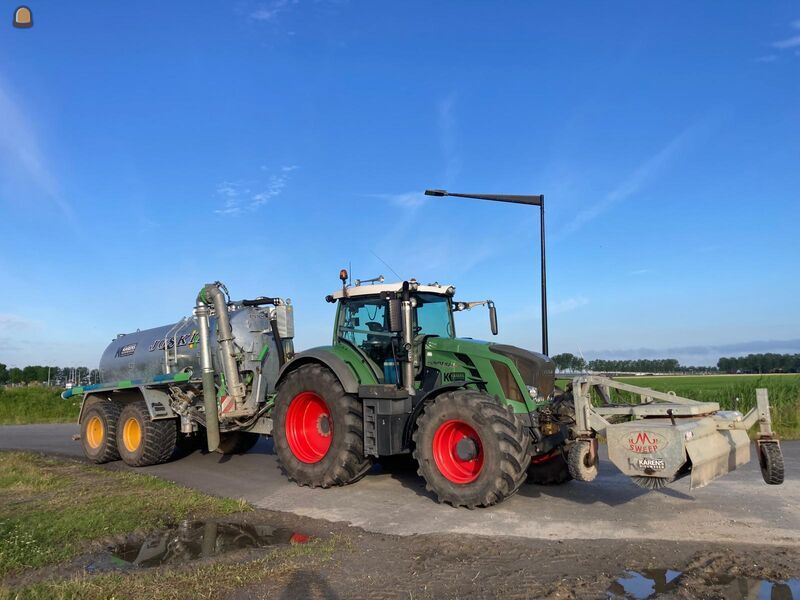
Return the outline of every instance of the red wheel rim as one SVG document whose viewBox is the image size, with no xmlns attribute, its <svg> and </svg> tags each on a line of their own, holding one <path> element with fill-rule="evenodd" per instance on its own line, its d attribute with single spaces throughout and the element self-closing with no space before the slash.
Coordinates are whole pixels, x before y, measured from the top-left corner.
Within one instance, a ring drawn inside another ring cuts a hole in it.
<svg viewBox="0 0 800 600">
<path fill-rule="evenodd" d="M 433 438 L 433 454 L 434 460 L 439 470 L 445 478 L 454 483 L 461 484 L 470 483 L 479 477 L 483 464 L 484 456 L 480 437 L 473 427 L 463 421 L 455 420 L 450 420 L 443 423 L 436 431 Z M 475 454 L 472 458 L 467 458 L 460 456 L 458 450 L 458 444 L 465 440 L 471 440 Z"/>
<path fill-rule="evenodd" d="M 550 453 L 543 455 L 537 456 L 532 458 L 531 461 L 532 464 L 540 464 L 548 462 L 556 457 L 560 451 L 559 449 L 556 449 Z"/>
<path fill-rule="evenodd" d="M 332 442 L 333 425 L 329 410 L 323 399 L 317 394 L 313 392 L 301 392 L 290 402 L 286 417 L 285 429 L 288 443 L 291 451 L 298 460 L 309 464 L 319 462 L 327 454 Z"/>
</svg>

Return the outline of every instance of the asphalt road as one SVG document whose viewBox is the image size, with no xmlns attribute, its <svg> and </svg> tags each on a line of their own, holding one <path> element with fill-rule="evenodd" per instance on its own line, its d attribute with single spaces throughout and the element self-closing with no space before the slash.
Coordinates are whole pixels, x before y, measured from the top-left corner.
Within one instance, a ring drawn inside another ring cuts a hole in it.
<svg viewBox="0 0 800 600">
<path fill-rule="evenodd" d="M 235 456 L 195 453 L 165 464 L 138 469 L 211 494 L 244 499 L 259 507 L 329 520 L 347 522 L 373 532 L 405 535 L 446 532 L 551 539 L 623 539 L 800 545 L 800 442 L 783 442 L 787 481 L 781 486 L 769 486 L 763 483 L 755 456 L 748 465 L 702 489 L 690 491 L 685 479 L 659 491 L 646 491 L 636 486 L 607 461 L 601 462 L 599 477 L 592 483 L 572 482 L 559 486 L 524 485 L 517 495 L 497 506 L 486 509 L 466 510 L 438 504 L 425 490 L 421 478 L 411 471 L 382 471 L 377 467 L 363 480 L 349 486 L 327 490 L 303 488 L 287 481 L 277 466 L 270 439 L 265 439 L 247 454 Z M 0 449 L 22 449 L 81 458 L 80 444 L 70 439 L 77 430 L 75 425 L 0 426 Z M 115 462 L 110 467 L 128 469 L 122 462 Z"/>
</svg>

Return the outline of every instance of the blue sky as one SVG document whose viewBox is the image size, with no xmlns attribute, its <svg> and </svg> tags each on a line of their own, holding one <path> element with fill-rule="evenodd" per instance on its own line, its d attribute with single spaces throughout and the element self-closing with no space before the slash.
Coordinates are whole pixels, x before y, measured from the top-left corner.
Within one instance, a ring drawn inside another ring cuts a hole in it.
<svg viewBox="0 0 800 600">
<path fill-rule="evenodd" d="M 291 297 L 296 306 L 298 348 L 327 342 L 334 309 L 322 299 L 337 286 L 338 269 L 351 263 L 354 277 L 392 276 L 380 257 L 402 276 L 455 284 L 458 299 L 495 299 L 503 342 L 538 348 L 537 213 L 527 207 L 423 197 L 425 187 L 488 193 L 544 193 L 547 199 L 551 351 L 610 357 L 674 356 L 688 363 L 714 363 L 718 355 L 767 350 L 800 351 L 798 256 L 800 252 L 800 9 L 793 3 L 635 3 L 427 2 L 407 3 L 292 0 L 152 4 L 30 1 L 35 27 L 26 31 L 11 28 L 12 4 L 0 33 L 0 278 L 0 362 L 21 366 L 31 363 L 94 364 L 115 333 L 167 323 L 189 313 L 197 290 L 205 281 L 223 280 L 237 298 L 264 294 Z M 459 315 L 459 334 L 489 337 L 485 310 Z"/>
</svg>

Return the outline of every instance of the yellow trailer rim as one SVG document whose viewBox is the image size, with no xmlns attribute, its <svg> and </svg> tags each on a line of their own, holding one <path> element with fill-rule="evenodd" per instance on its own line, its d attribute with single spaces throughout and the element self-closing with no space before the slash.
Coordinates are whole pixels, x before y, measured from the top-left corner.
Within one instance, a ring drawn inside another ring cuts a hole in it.
<svg viewBox="0 0 800 600">
<path fill-rule="evenodd" d="M 103 441 L 104 435 L 104 428 L 102 420 L 97 416 L 93 416 L 87 424 L 86 431 L 87 444 L 93 449 L 99 448 Z"/>
<path fill-rule="evenodd" d="M 138 420 L 132 417 L 126 420 L 123 427 L 123 442 L 126 449 L 130 452 L 135 452 L 140 447 L 142 436 L 142 429 Z"/>
</svg>

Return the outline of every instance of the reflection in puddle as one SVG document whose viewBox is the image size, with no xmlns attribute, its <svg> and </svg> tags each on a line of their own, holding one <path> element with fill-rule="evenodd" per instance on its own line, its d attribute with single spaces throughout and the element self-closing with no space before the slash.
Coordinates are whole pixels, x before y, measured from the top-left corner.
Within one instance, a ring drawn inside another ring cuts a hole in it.
<svg viewBox="0 0 800 600">
<path fill-rule="evenodd" d="M 308 537 L 289 530 L 264 525 L 203 521 L 184 521 L 175 527 L 154 532 L 141 539 L 125 542 L 109 549 L 114 557 L 126 563 L 144 567 L 152 567 L 157 565 L 183 563 L 201 558 L 212 557 L 228 552 L 242 549 L 259 548 L 283 544 L 308 542 Z"/>
<path fill-rule="evenodd" d="M 729 600 L 800 600 L 800 578 L 781 582 L 722 575 L 707 579 L 706 584 Z M 640 600 L 655 598 L 662 594 L 676 589 L 683 574 L 679 571 L 667 569 L 645 569 L 641 571 L 626 571 L 624 575 L 613 582 L 607 592 L 607 598 L 620 598 Z M 689 590 L 701 594 L 702 589 Z"/>
<path fill-rule="evenodd" d="M 683 574 L 679 571 L 664 569 L 646 569 L 641 572 L 633 571 L 626 571 L 624 576 L 619 578 L 610 586 L 608 591 L 610 597 L 632 598 L 638 600 L 650 598 L 662 593 L 673 590 L 677 587 L 677 580 Z"/>
</svg>

